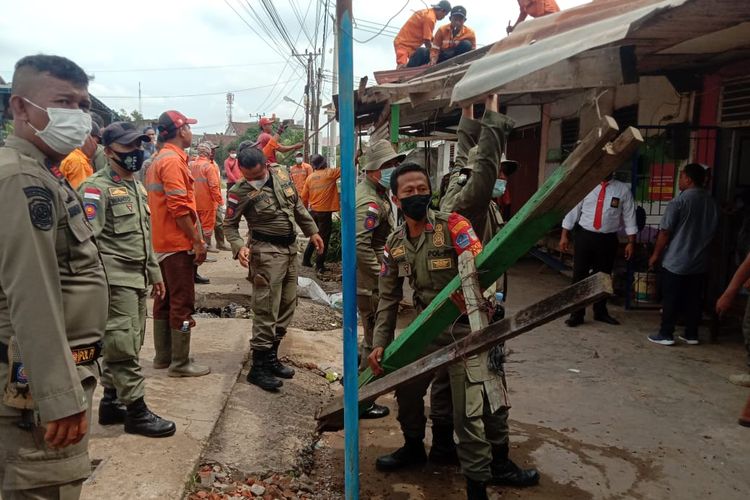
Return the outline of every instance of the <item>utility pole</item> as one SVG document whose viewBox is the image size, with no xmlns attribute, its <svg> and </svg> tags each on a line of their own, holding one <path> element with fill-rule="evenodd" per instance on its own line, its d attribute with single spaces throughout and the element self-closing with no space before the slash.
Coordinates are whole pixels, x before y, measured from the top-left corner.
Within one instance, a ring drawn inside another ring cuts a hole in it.
<svg viewBox="0 0 750 500">
<path fill-rule="evenodd" d="M 338 70 L 339 66 L 338 41 L 338 25 L 335 21 L 333 24 L 333 37 L 334 42 L 333 55 L 332 78 L 332 95 L 338 91 Z M 329 126 L 329 165 L 339 165 L 341 164 L 337 161 L 338 125 L 338 121 L 333 119 Z M 333 109 L 333 117 L 335 117 L 336 111 L 336 103 L 332 101 Z"/>
<path fill-rule="evenodd" d="M 235 97 L 233 93 L 229 92 L 226 94 L 227 112 L 227 126 L 228 128 L 233 120 L 232 112 L 233 110 L 234 97 Z"/>
<path fill-rule="evenodd" d="M 315 52 L 310 52 L 306 50 L 304 54 L 292 53 L 293 57 L 307 56 L 306 70 L 307 74 L 307 81 L 305 87 L 304 105 L 305 111 L 305 124 L 304 155 L 305 161 L 308 162 L 310 154 L 318 152 L 318 134 L 314 131 L 313 144 L 313 148 L 310 147 L 310 130 L 316 131 L 319 123 L 319 114 L 320 110 L 319 99 L 315 99 L 320 90 L 316 90 L 316 80 L 314 72 L 314 58 L 321 55 L 321 51 Z"/>
<path fill-rule="evenodd" d="M 341 238 L 343 275 L 342 279 L 344 302 L 343 318 L 344 368 L 344 434 L 345 496 L 346 500 L 359 500 L 359 424 L 357 346 L 356 275 L 356 233 L 355 194 L 357 173 L 354 165 L 355 147 L 353 60 L 353 48 L 352 33 L 353 29 L 352 0 L 336 0 L 339 67 L 341 71 L 339 87 L 339 114 L 341 126 L 341 203 L 342 223 Z"/>
<path fill-rule="evenodd" d="M 308 52 L 307 73 L 307 81 L 305 87 L 305 97 L 304 97 L 305 113 L 304 148 L 304 161 L 309 164 L 310 150 L 309 138 L 310 126 L 310 118 L 311 102 L 310 102 L 312 78 L 312 60 L 313 54 Z"/>
</svg>

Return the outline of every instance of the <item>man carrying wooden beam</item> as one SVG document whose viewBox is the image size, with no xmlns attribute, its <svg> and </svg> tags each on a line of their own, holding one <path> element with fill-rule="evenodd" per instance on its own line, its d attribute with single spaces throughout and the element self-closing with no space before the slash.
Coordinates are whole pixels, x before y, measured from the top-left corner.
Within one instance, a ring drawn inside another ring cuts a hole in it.
<svg viewBox="0 0 750 500">
<path fill-rule="evenodd" d="M 408 276 L 418 310 L 424 309 L 457 274 L 459 253 L 469 250 L 476 255 L 483 248 L 472 227 L 474 221 L 484 226 L 507 130 L 512 126 L 508 118 L 493 111 L 497 106 L 497 98 L 488 99 L 479 137 L 476 164 L 472 177 L 455 200 L 458 213 L 435 212 L 429 209 L 431 190 L 427 173 L 421 166 L 412 163 L 402 164 L 392 175 L 391 187 L 396 204 L 404 213 L 406 222 L 388 237 L 379 281 L 380 295 L 373 351 L 369 358 L 370 365 L 376 375 L 382 373 L 381 361 L 385 346 L 395 330 L 398 305 L 403 295 L 403 278 Z M 501 371 L 490 368 L 488 355 L 486 351 L 449 367 L 453 405 L 453 422 L 459 439 L 458 454 L 467 483 L 468 499 L 485 499 L 487 483 L 522 486 L 536 484 L 539 478 L 537 470 L 522 470 L 508 458 L 507 395 Z M 378 459 L 378 467 L 391 469 L 422 463 L 426 460 L 423 441 L 426 423 L 423 398 L 433 377 L 425 376 L 404 384 L 395 390 L 400 412 L 398 417 L 405 439 L 405 445 L 394 453 Z M 465 315 L 452 325 L 427 349 L 429 353 L 472 333 Z"/>
</svg>

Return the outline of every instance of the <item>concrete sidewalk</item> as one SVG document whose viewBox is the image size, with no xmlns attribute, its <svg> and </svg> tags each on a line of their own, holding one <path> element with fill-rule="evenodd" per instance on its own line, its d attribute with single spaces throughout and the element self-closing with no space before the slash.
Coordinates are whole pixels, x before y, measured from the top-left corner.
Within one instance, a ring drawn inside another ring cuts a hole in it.
<svg viewBox="0 0 750 500">
<path fill-rule="evenodd" d="M 146 401 L 154 412 L 177 423 L 177 433 L 170 438 L 156 439 L 125 434 L 121 426 L 101 427 L 98 423 L 98 402 L 102 394 L 100 386 L 95 396 L 90 455 L 93 462 L 101 461 L 85 485 L 82 498 L 86 500 L 115 499 L 180 499 L 221 414 L 246 359 L 252 321 L 239 319 L 199 319 L 193 333 L 191 354 L 198 362 L 211 365 L 212 371 L 208 376 L 196 378 L 168 378 L 165 370 L 155 370 L 150 366 L 153 357 L 152 322 L 149 318 L 146 341 L 141 354 L 141 360 L 147 381 Z"/>
</svg>

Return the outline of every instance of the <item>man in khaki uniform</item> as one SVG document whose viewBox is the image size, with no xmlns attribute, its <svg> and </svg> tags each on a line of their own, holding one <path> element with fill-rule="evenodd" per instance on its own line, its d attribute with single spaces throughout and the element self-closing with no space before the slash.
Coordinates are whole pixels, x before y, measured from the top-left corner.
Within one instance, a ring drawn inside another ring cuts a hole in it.
<svg viewBox="0 0 750 500">
<path fill-rule="evenodd" d="M 360 350 L 360 370 L 367 368 L 367 359 L 372 349 L 373 333 L 378 302 L 378 278 L 385 242 L 394 225 L 394 217 L 388 195 L 390 176 L 397 165 L 404 159 L 405 155 L 395 153 L 393 147 L 387 140 L 379 140 L 371 145 L 367 154 L 367 162 L 364 168 L 365 176 L 356 189 L 356 225 L 357 275 L 357 304 L 364 331 L 364 335 Z M 389 415 L 389 408 L 373 403 L 361 413 L 361 418 L 381 418 Z"/>
<path fill-rule="evenodd" d="M 266 390 L 275 391 L 284 384 L 276 377 L 289 378 L 294 377 L 294 370 L 283 365 L 278 359 L 278 349 L 293 315 L 297 301 L 297 251 L 295 222 L 320 253 L 323 249 L 323 243 L 313 219 L 304 207 L 288 174 L 282 169 L 268 168 L 264 154 L 249 142 L 241 144 L 238 153 L 239 166 L 244 178 L 232 187 L 227 196 L 227 211 L 224 223 L 225 234 L 234 255 L 243 267 L 249 267 L 253 285 L 252 308 L 254 314 L 252 344 L 253 366 L 247 377 L 247 381 Z M 243 215 L 251 229 L 247 247 L 239 232 L 239 225 Z"/>
<path fill-rule="evenodd" d="M 143 161 L 142 142 L 150 141 L 149 137 L 139 132 L 130 122 L 114 122 L 103 131 L 103 144 L 110 163 L 85 181 L 79 189 L 87 219 L 92 225 L 108 276 L 110 296 L 109 316 L 104 341 L 102 382 L 104 394 L 99 407 L 99 421 L 101 425 L 124 424 L 125 432 L 151 437 L 172 436 L 176 429 L 175 424 L 151 412 L 144 401 L 145 381 L 138 358 L 145 336 L 147 288 L 152 284 L 154 296 L 164 297 L 165 289 L 160 270 L 152 246 L 150 232 L 150 213 L 147 202 L 147 192 L 141 183 L 134 178 L 134 173 L 141 169 Z"/>
<path fill-rule="evenodd" d="M 0 496 L 6 500 L 31 499 L 78 499 L 84 479 L 90 475 L 91 467 L 87 450 L 92 398 L 98 369 L 95 363 L 100 354 L 108 307 L 107 281 L 101 259 L 78 197 L 56 166 L 72 150 L 82 145 L 91 128 L 88 78 L 82 69 L 70 60 L 58 56 L 36 55 L 23 58 L 16 64 L 10 103 L 14 118 L 14 133 L 0 150 L 0 210 L 4 218 L 4 237 L 0 243 L 0 371 L 4 395 L 0 407 Z"/>
<path fill-rule="evenodd" d="M 405 213 L 406 223 L 391 234 L 386 245 L 380 277 L 380 299 L 374 338 L 375 347 L 369 359 L 370 365 L 376 373 L 382 372 L 379 360 L 395 329 L 398 305 L 403 295 L 403 278 L 409 278 L 417 308 L 423 310 L 457 274 L 458 256 L 462 251 L 471 251 L 476 255 L 481 249 L 481 243 L 472 226 L 475 221 L 481 227 L 487 224 L 487 210 L 507 133 L 513 124 L 507 118 L 491 110 L 497 108 L 496 99 L 488 99 L 479 139 L 476 163 L 472 176 L 445 212 L 434 212 L 428 208 L 431 198 L 429 179 L 424 169 L 415 164 L 404 164 L 394 172 L 391 185 L 399 207 Z M 490 369 L 488 351 L 449 366 L 455 430 L 458 437 L 458 453 L 463 472 L 467 478 L 468 499 L 485 499 L 487 482 L 523 485 L 538 482 L 538 472 L 521 470 L 507 458 L 507 394 L 501 373 Z M 399 406 L 399 418 L 405 438 L 405 445 L 391 455 L 380 458 L 395 460 L 405 463 L 421 463 L 426 459 L 423 444 L 425 419 L 423 397 L 431 380 L 429 375 L 403 385 L 395 390 Z M 456 324 L 441 335 L 427 351 L 433 351 L 469 334 L 471 330 L 466 316 L 462 316 Z"/>
</svg>

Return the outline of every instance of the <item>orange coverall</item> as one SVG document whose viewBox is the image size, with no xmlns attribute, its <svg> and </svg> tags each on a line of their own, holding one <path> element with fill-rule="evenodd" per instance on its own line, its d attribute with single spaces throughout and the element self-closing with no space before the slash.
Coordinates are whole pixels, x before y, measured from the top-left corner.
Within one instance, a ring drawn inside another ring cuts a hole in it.
<svg viewBox="0 0 750 500">
<path fill-rule="evenodd" d="M 66 178 L 73 188 L 77 190 L 79 186 L 83 181 L 94 173 L 93 168 L 90 163 L 89 159 L 80 148 L 76 148 L 67 156 L 63 159 L 59 167 L 60 171 Z"/>
<path fill-rule="evenodd" d="M 217 167 L 206 156 L 200 156 L 197 160 L 189 164 L 191 174 L 195 182 L 195 199 L 197 211 L 204 237 L 208 239 L 213 232 L 215 225 L 217 207 L 223 205 L 223 201 Z"/>
<path fill-rule="evenodd" d="M 394 40 L 394 47 L 398 65 L 406 65 L 412 54 L 425 42 L 431 42 L 433 37 L 433 31 L 437 21 L 435 11 L 432 7 L 415 12 L 403 26 Z"/>
<path fill-rule="evenodd" d="M 148 204 L 151 211 L 152 237 L 154 251 L 158 253 L 189 251 L 193 249 L 193 244 L 191 240 L 178 226 L 175 219 L 185 215 L 190 215 L 193 221 L 197 221 L 197 216 L 194 192 L 194 181 L 190 173 L 187 162 L 188 156 L 183 150 L 172 144 L 166 143 L 147 171 L 146 180 L 146 186 L 148 193 Z"/>
</svg>

